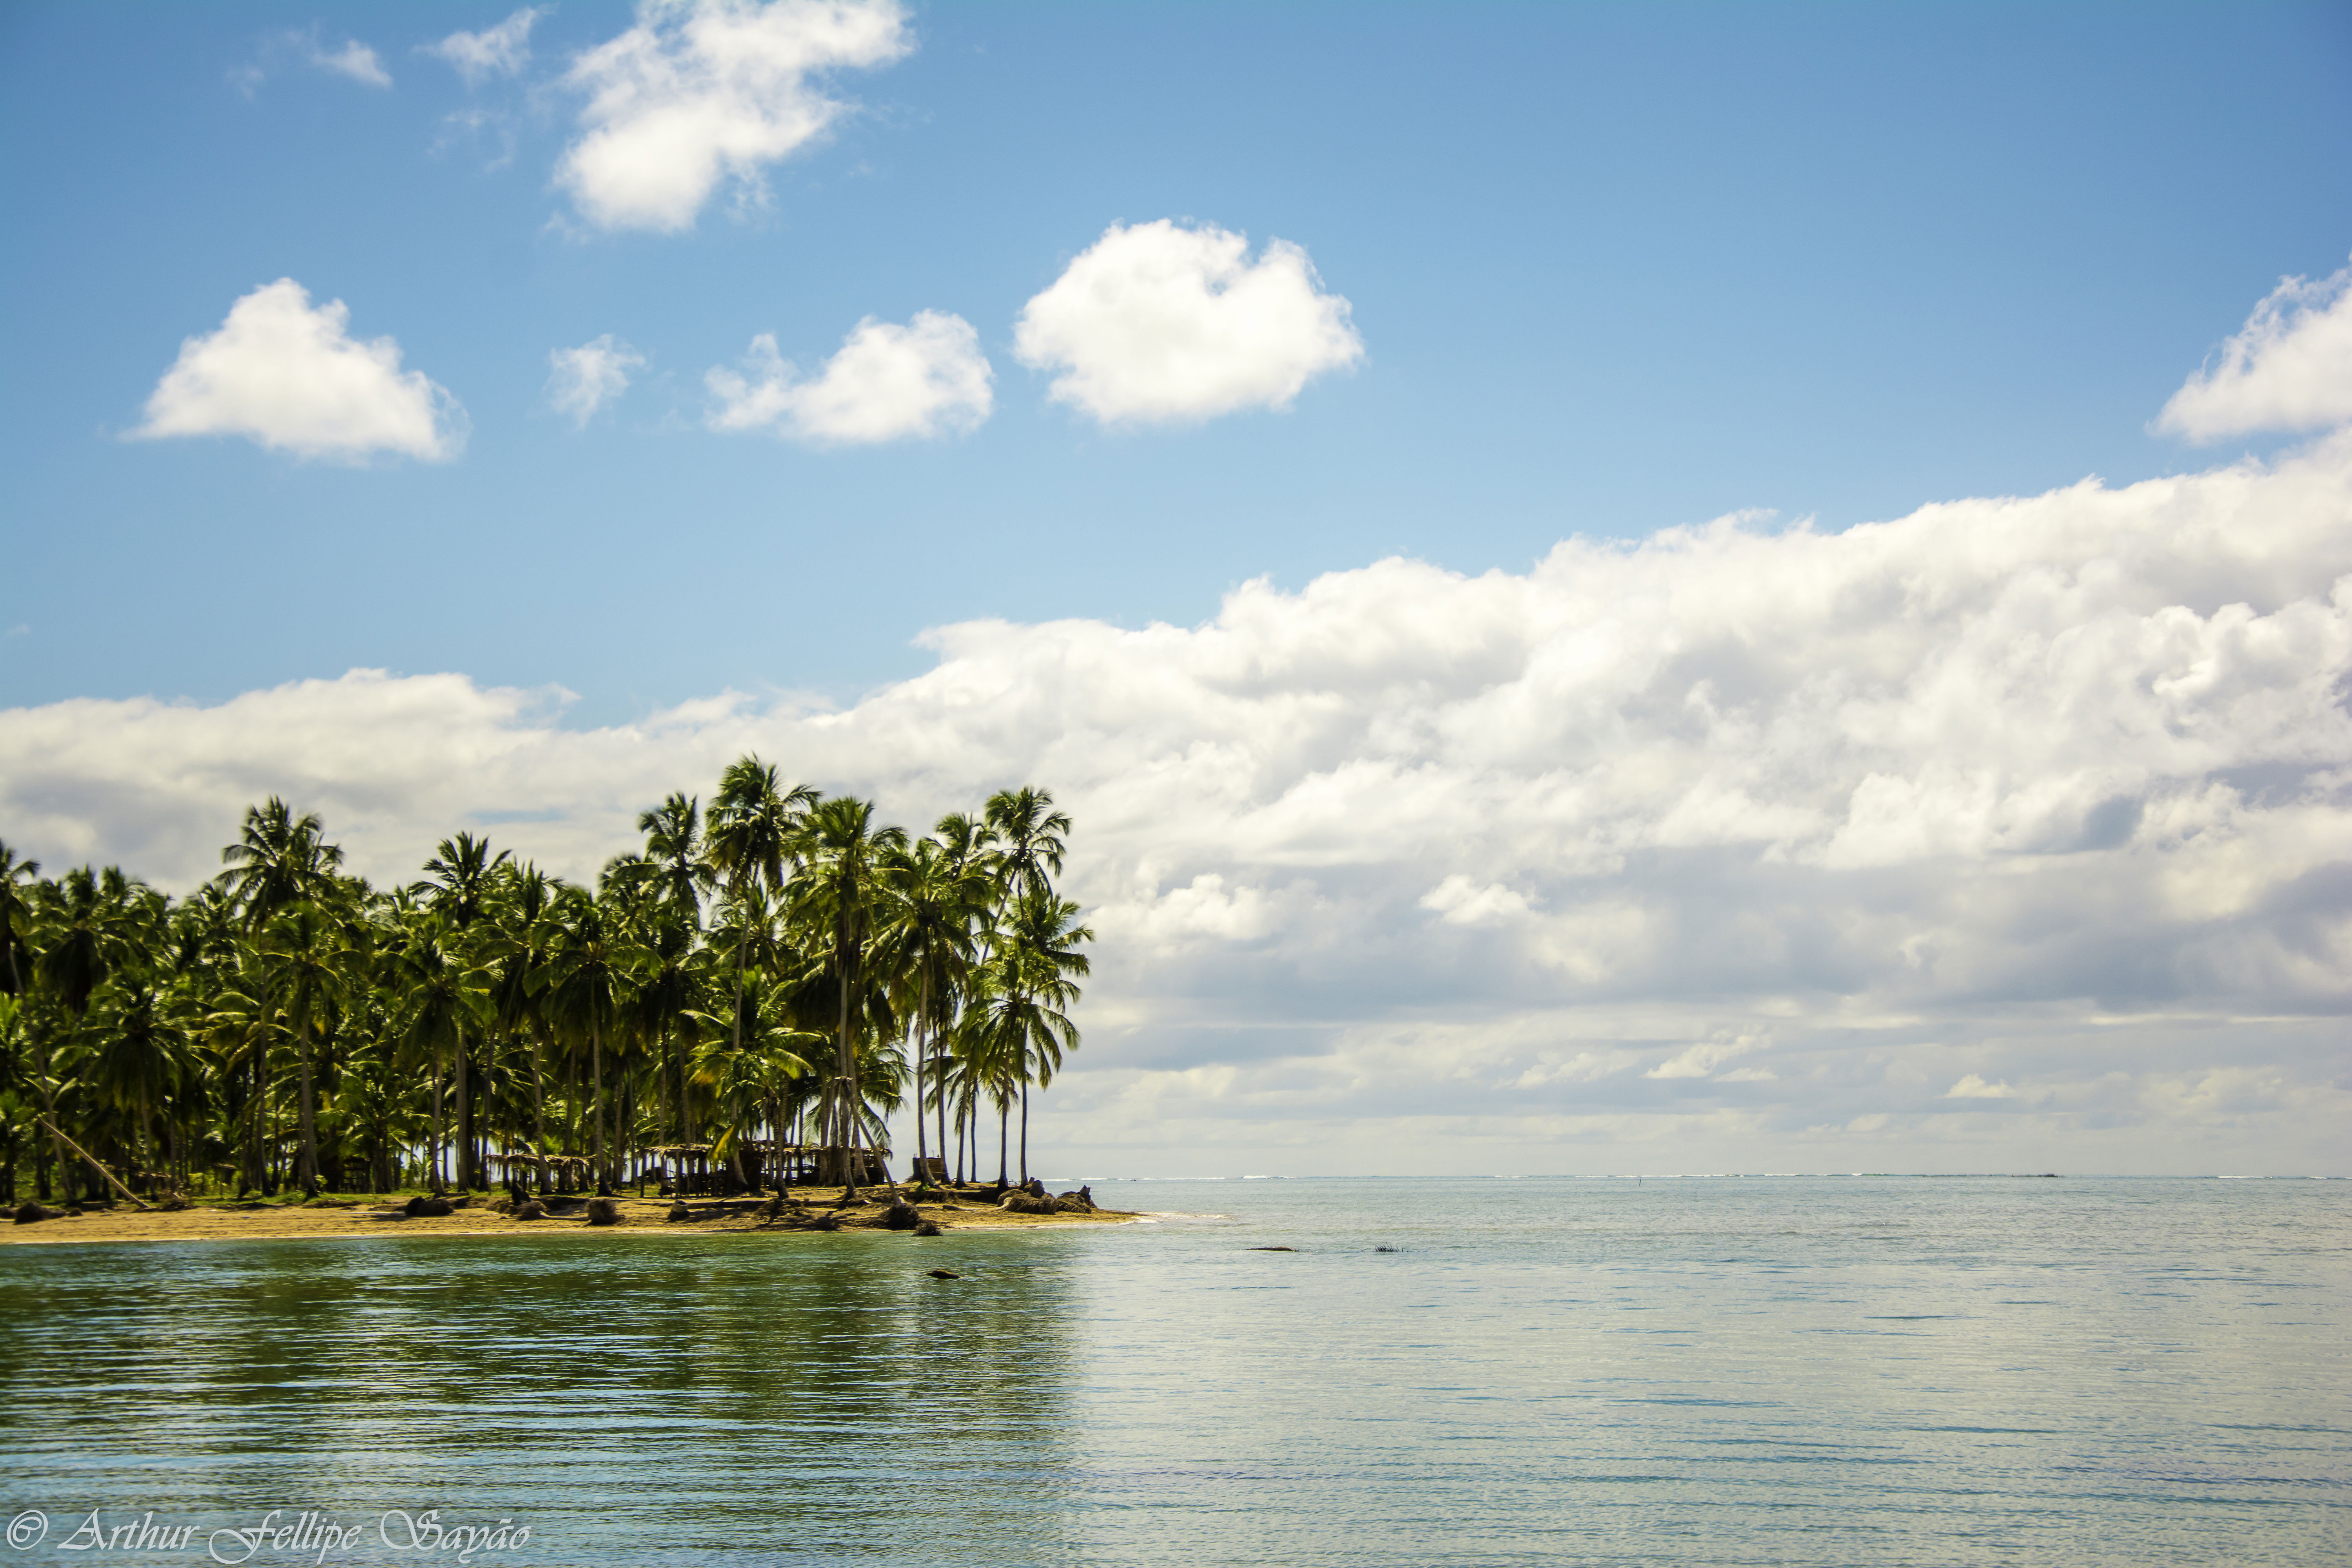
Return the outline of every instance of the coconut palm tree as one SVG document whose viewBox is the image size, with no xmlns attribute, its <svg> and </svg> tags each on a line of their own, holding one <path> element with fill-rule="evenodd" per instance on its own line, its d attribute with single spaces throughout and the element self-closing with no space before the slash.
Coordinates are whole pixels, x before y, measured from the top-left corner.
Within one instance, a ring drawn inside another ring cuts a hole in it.
<svg viewBox="0 0 2352 1568">
<path fill-rule="evenodd" d="M 424 900 L 454 931 L 458 943 L 466 946 L 476 922 L 483 916 L 494 893 L 499 869 L 510 858 L 508 850 L 490 856 L 488 841 L 462 832 L 439 843 L 434 858 L 425 863 L 425 880 L 414 884 L 409 891 Z M 473 1163 L 474 1134 L 467 1047 L 461 1020 L 452 1044 L 456 1135 L 456 1181 L 461 1193 L 476 1185 Z"/>
<path fill-rule="evenodd" d="M 238 842 L 224 847 L 221 858 L 226 868 L 219 879 L 243 909 L 249 928 L 257 929 L 281 908 L 297 901 L 331 895 L 334 873 L 343 859 L 340 847 L 324 842 L 322 820 L 314 813 L 296 816 L 282 799 L 273 795 L 263 806 L 248 808 Z"/>
<path fill-rule="evenodd" d="M 611 1195 L 613 1173 L 606 1143 L 603 1047 L 650 955 L 633 941 L 608 904 L 579 888 L 564 889 L 550 915 L 553 929 L 542 965 L 531 979 L 532 990 L 542 994 L 551 1021 L 588 1037 L 591 1048 L 592 1112 L 592 1153 L 599 1195 Z"/>
<path fill-rule="evenodd" d="M 297 1175 L 308 1197 L 320 1194 L 316 1121 L 317 1106 L 311 1047 L 313 1033 L 334 1009 L 349 1002 L 352 991 L 348 966 L 352 953 L 341 923 L 317 903 L 304 900 L 282 907 L 261 934 L 255 949 L 271 984 L 272 998 L 297 1048 L 299 1144 Z"/>
<path fill-rule="evenodd" d="M 838 1132 L 828 1140 L 845 1152 L 845 1201 L 855 1201 L 860 1129 L 856 1037 L 863 1016 L 861 990 L 868 979 L 863 967 L 867 945 L 887 916 L 879 907 L 890 894 L 891 881 L 886 868 L 893 857 L 906 852 L 907 836 L 899 827 L 875 827 L 873 804 L 846 796 L 818 803 L 809 813 L 799 847 L 805 870 L 793 888 L 793 921 L 824 945 L 826 972 L 836 994 L 835 1053 L 836 1101 L 832 1118 Z"/>
<path fill-rule="evenodd" d="M 893 893 L 880 939 L 881 963 L 909 995 L 914 1033 L 915 1098 L 919 1170 L 928 1154 L 925 1079 L 927 1059 L 939 1053 L 945 1023 L 975 959 L 980 928 L 988 916 L 991 890 L 986 874 L 952 853 L 940 839 L 925 838 L 884 858 L 884 871 Z M 946 1153 L 944 1099 L 940 1100 L 940 1153 Z"/>
<path fill-rule="evenodd" d="M 1030 1179 L 1026 1158 L 1030 1086 L 1047 1087 L 1066 1052 L 1077 1048 L 1080 1034 L 1066 1014 L 1081 994 L 1076 980 L 1090 973 L 1089 960 L 1077 948 L 1094 938 L 1091 930 L 1077 923 L 1079 905 L 1033 890 L 1015 900 L 998 932 L 998 944 L 983 973 L 976 1037 L 982 1044 L 981 1054 L 1003 1079 L 1017 1084 L 1021 1118 L 1020 1168 L 1024 1184 Z"/>
<path fill-rule="evenodd" d="M 729 903 L 741 910 L 762 890 L 781 896 L 786 886 L 786 872 L 807 811 L 817 803 L 818 793 L 807 785 L 783 786 L 776 767 L 749 753 L 730 765 L 723 773 L 708 826 L 709 858 L 724 879 Z M 735 962 L 735 1016 L 740 1017 L 749 931 L 739 919 Z"/>
</svg>

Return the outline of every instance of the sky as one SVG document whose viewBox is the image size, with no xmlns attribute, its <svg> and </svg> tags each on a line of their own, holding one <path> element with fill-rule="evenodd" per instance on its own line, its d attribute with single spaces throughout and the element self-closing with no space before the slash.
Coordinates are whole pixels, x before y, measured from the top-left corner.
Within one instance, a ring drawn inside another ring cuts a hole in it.
<svg viewBox="0 0 2352 1568">
<path fill-rule="evenodd" d="M 276 792 L 318 812 L 368 875 L 401 879 L 460 826 L 580 878 L 629 843 L 635 811 L 748 750 L 917 827 L 1013 782 L 1049 787 L 1078 820 L 1067 879 L 1099 936 L 1079 1051 L 1034 1134 L 1074 1175 L 2021 1169 L 2352 1174 L 2352 21 L 2339 6 L 926 5 L 685 1 L 625 5 L 15 5 L 0 26 L 0 837 L 51 867 L 112 861 L 176 891 L 209 875 L 246 803 Z"/>
</svg>

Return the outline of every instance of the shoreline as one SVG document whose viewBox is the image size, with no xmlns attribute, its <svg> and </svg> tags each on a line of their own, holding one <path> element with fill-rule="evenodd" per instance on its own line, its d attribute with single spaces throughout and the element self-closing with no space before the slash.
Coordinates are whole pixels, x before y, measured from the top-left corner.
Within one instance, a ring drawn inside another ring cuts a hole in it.
<svg viewBox="0 0 2352 1568">
<path fill-rule="evenodd" d="M 1137 1222 L 1142 1214 L 1098 1207 L 1085 1212 L 1021 1213 L 995 1206 L 989 1189 L 950 1193 L 944 1200 L 914 1201 L 908 1188 L 875 1188 L 852 1207 L 837 1207 L 838 1189 L 793 1189 L 782 1215 L 766 1215 L 761 1200 L 751 1198 L 686 1200 L 691 1219 L 669 1219 L 675 1199 L 618 1196 L 619 1222 L 592 1226 L 586 1218 L 586 1194 L 575 1194 L 577 1208 L 526 1221 L 491 1207 L 497 1198 L 481 1196 L 445 1215 L 404 1214 L 407 1194 L 236 1204 L 198 1203 L 179 1210 L 94 1207 L 37 1222 L 0 1224 L 0 1245 L 79 1245 L 116 1243 L 337 1239 L 400 1236 L 436 1237 L 614 1233 L 831 1235 L 867 1232 L 915 1236 L 913 1231 L 891 1232 L 882 1217 L 894 1196 L 904 1196 L 943 1232 L 1066 1227 Z M 825 1213 L 841 1216 L 837 1230 L 821 1229 L 807 1221 Z"/>
</svg>

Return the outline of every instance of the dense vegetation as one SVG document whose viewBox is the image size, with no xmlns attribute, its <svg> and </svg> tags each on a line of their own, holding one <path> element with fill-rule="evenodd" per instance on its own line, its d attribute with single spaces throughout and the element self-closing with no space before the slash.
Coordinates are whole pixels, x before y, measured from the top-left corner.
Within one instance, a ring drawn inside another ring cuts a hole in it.
<svg viewBox="0 0 2352 1568">
<path fill-rule="evenodd" d="M 407 1184 L 487 1187 L 492 1167 L 538 1176 L 577 1156 L 603 1192 L 623 1180 L 629 1150 L 702 1143 L 739 1182 L 759 1181 L 744 1150 L 790 1142 L 847 1151 L 877 1149 L 889 1114 L 914 1103 L 919 1147 L 978 1164 L 992 1114 L 1002 1181 L 1014 1113 L 1025 1182 L 1029 1089 L 1046 1086 L 1079 1037 L 1069 1017 L 1091 934 L 1055 888 L 1071 824 L 1043 790 L 1005 791 L 919 838 L 877 823 L 871 803 L 784 784 L 775 768 L 748 755 L 727 769 L 709 811 L 681 793 L 640 815 L 644 848 L 609 860 L 593 889 L 565 883 L 465 832 L 443 841 L 415 884 L 382 890 L 347 874 L 320 820 L 275 799 L 249 810 L 218 878 L 176 900 L 110 867 L 48 879 L 0 843 L 0 1196 L 15 1203 L 22 1170 L 42 1197 L 105 1194 L 93 1159 L 143 1193 L 388 1191 Z M 856 1154 L 835 1162 L 854 1183 Z"/>
</svg>

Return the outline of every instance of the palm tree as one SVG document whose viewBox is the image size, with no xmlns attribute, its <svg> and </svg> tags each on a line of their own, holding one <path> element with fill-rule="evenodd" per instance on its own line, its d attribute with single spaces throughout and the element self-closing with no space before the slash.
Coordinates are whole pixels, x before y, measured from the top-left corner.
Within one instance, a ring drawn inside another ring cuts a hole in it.
<svg viewBox="0 0 2352 1568">
<path fill-rule="evenodd" d="M 578 888 L 563 889 L 551 915 L 554 929 L 543 964 L 531 980 L 533 991 L 544 994 L 551 1017 L 560 1024 L 586 1033 L 590 1041 L 593 1095 L 592 1151 L 599 1195 L 612 1195 L 612 1175 L 604 1136 L 604 1088 L 602 1046 L 648 955 L 628 938 L 608 905 Z"/>
<path fill-rule="evenodd" d="M 333 891 L 333 873 L 342 861 L 341 847 L 324 843 L 322 820 L 313 813 L 296 817 L 282 799 L 273 795 L 263 806 L 248 808 L 239 841 L 222 849 L 222 861 L 229 868 L 219 878 L 243 908 L 249 928 L 257 929 L 281 908 L 299 900 L 318 899 Z"/>
<path fill-rule="evenodd" d="M 447 921 L 463 945 L 492 897 L 498 868 L 510 858 L 509 850 L 489 856 L 488 841 L 462 832 L 439 843 L 435 857 L 423 867 L 428 878 L 410 889 Z M 466 1046 L 461 1025 L 453 1043 L 457 1184 L 461 1193 L 474 1187 L 473 1128 Z"/>
<path fill-rule="evenodd" d="M 926 838 L 886 859 L 885 868 L 894 892 L 882 939 L 887 966 L 914 987 L 912 1019 L 917 1031 L 914 1057 L 919 1171 L 929 1149 L 925 1121 L 925 1065 L 942 1037 L 941 1026 L 974 960 L 978 926 L 987 918 L 989 891 L 987 877 L 937 839 Z M 944 1099 L 940 1102 L 941 1154 L 946 1152 Z"/>
<path fill-rule="evenodd" d="M 1024 894 L 1044 894 L 1050 889 L 1050 877 L 1059 875 L 1072 821 L 1066 814 L 1054 810 L 1052 794 L 1031 785 L 1000 792 L 991 797 L 984 809 L 985 826 L 994 845 L 997 873 L 1002 889 L 1000 904 Z"/>
<path fill-rule="evenodd" d="M 725 769 L 709 823 L 709 856 L 725 879 L 729 902 L 740 911 L 762 889 L 781 896 L 786 885 L 785 869 L 806 814 L 818 799 L 817 792 L 805 784 L 784 788 L 775 767 L 749 753 Z M 739 919 L 735 970 L 735 1014 L 740 1019 L 748 931 Z M 732 1044 L 741 1047 L 740 1035 Z"/>
<path fill-rule="evenodd" d="M 21 1003 L 27 996 L 27 972 L 35 959 L 28 943 L 34 931 L 35 910 L 19 884 L 38 885 L 39 863 L 20 858 L 4 842 L 0 842 L 0 946 L 5 946 L 8 994 Z M 50 1164 L 42 1164 L 37 1173 L 40 1198 L 48 1198 L 48 1173 L 53 1167 L 72 1180 L 55 1119 L 57 1113 L 46 1030 L 35 1029 L 27 1017 L 22 1026 L 33 1047 L 33 1076 L 49 1127 Z"/>
<path fill-rule="evenodd" d="M 1020 1165 L 1024 1184 L 1030 1180 L 1026 1158 L 1029 1087 L 1048 1087 L 1066 1051 L 1077 1048 L 1080 1035 L 1066 1013 L 1081 994 L 1076 979 L 1090 973 L 1090 963 L 1077 946 L 1094 939 L 1091 930 L 1076 922 L 1080 907 L 1045 892 L 1024 892 L 1012 906 L 983 978 L 983 997 L 977 1028 L 986 1057 L 1007 1082 L 1017 1083 L 1022 1118 Z"/>
<path fill-rule="evenodd" d="M 887 894 L 890 883 L 884 868 L 891 857 L 906 852 L 907 837 L 901 828 L 873 826 L 873 804 L 846 796 L 820 803 L 809 814 L 801 846 L 806 873 L 795 889 L 795 916 L 805 930 L 822 931 L 830 947 L 825 964 L 837 995 L 835 1042 L 836 1103 L 833 1118 L 839 1133 L 832 1141 L 845 1152 L 846 1170 L 845 1201 L 855 1201 L 861 1120 L 854 1108 L 859 1102 L 856 1045 L 865 951 L 879 922 L 877 906 Z"/>
<path fill-rule="evenodd" d="M 491 907 L 495 936 L 484 946 L 488 963 L 489 994 L 495 1026 L 509 1037 L 520 1035 L 528 1040 L 533 1121 L 532 1151 L 542 1158 L 548 1154 L 545 1117 L 545 1078 L 542 1053 L 550 1026 L 541 995 L 530 983 L 544 962 L 551 931 L 548 918 L 562 885 L 530 863 L 510 864 Z M 543 1163 L 536 1173 L 540 1191 L 547 1191 L 547 1172 Z"/>
<path fill-rule="evenodd" d="M 339 924 L 315 903 L 307 900 L 283 907 L 263 933 L 256 949 L 272 979 L 273 999 L 297 1046 L 299 1142 L 297 1176 L 308 1197 L 319 1196 L 315 1088 L 311 1047 L 312 1030 L 331 1010 L 350 1000 L 346 966 L 351 953 Z"/>
</svg>

